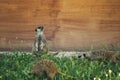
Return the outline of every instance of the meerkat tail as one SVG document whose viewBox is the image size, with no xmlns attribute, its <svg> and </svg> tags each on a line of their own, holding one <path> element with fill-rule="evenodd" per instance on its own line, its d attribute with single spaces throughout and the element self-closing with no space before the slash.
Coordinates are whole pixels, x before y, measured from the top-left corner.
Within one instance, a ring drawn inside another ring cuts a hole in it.
<svg viewBox="0 0 120 80">
<path fill-rule="evenodd" d="M 77 78 L 79 77 L 74 77 L 70 75 L 68 75 L 60 71 L 58 71 L 58 73 L 64 76 L 66 76 L 72 78 Z"/>
</svg>

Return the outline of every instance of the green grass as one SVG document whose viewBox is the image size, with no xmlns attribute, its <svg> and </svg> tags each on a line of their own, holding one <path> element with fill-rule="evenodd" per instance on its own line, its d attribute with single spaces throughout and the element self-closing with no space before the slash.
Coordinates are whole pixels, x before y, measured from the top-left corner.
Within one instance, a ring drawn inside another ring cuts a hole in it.
<svg viewBox="0 0 120 80">
<path fill-rule="evenodd" d="M 101 62 L 97 61 L 90 61 L 86 59 L 69 58 L 56 58 L 52 56 L 46 55 L 41 56 L 39 59 L 34 59 L 34 57 L 35 56 L 26 54 L 26 52 L 22 52 L 21 56 L 16 53 L 18 52 L 14 52 L 14 55 L 11 57 L 5 56 L 1 54 L 0 55 L 0 80 L 43 80 L 47 80 L 47 79 L 43 77 L 40 79 L 39 78 L 32 75 L 27 74 L 28 71 L 32 68 L 33 64 L 42 59 L 49 59 L 54 61 L 58 66 L 61 70 L 63 72 L 72 76 L 79 77 L 78 79 L 73 79 L 76 80 L 94 80 L 95 77 L 96 79 L 97 80 L 120 80 L 120 62 L 116 63 L 112 63 L 111 61 L 105 61 Z M 60 75 L 56 75 L 55 78 L 55 80 L 74 80 L 65 76 Z M 112 71 L 111 73 L 108 71 Z"/>
</svg>

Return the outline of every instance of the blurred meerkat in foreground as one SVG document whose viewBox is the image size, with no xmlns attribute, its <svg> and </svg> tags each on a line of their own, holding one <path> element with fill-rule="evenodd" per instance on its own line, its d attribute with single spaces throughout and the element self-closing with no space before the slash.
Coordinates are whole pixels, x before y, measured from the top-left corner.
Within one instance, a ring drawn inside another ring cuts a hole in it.
<svg viewBox="0 0 120 80">
<path fill-rule="evenodd" d="M 101 51 L 92 51 L 87 54 L 84 54 L 84 57 L 91 60 L 98 60 L 105 59 L 110 60 L 114 62 L 118 62 L 116 61 L 120 60 L 120 58 L 118 54 L 116 53 L 114 53 L 110 51 L 105 51 L 99 50 Z"/>
<path fill-rule="evenodd" d="M 38 76 L 41 77 L 39 76 L 44 76 L 45 73 L 46 75 L 49 80 L 53 80 L 55 75 L 58 74 L 62 74 L 60 75 L 66 76 L 72 78 L 76 78 L 78 77 L 73 77 L 64 73 L 61 72 L 55 63 L 56 62 L 54 62 L 51 60 L 45 59 L 43 59 L 41 60 L 34 65 L 32 69 L 32 73 L 33 73 Z"/>
<path fill-rule="evenodd" d="M 36 34 L 34 42 L 34 45 L 32 50 L 33 54 L 34 52 L 36 56 L 38 56 L 40 52 L 40 54 L 46 54 L 48 52 L 48 48 L 46 39 L 44 33 L 44 27 L 43 26 L 39 26 L 41 27 L 37 27 L 36 30 L 35 28 Z"/>
</svg>

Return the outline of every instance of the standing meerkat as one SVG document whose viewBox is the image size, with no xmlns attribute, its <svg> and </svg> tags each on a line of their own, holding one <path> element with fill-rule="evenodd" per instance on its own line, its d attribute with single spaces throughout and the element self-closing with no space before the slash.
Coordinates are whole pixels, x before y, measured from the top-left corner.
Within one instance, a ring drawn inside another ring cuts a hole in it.
<svg viewBox="0 0 120 80">
<path fill-rule="evenodd" d="M 33 73 L 38 76 L 44 76 L 45 73 L 46 75 L 49 80 L 53 80 L 55 75 L 58 74 L 62 74 L 60 75 L 66 76 L 72 78 L 77 78 L 79 77 L 74 77 L 61 72 L 55 63 L 56 62 L 54 62 L 51 60 L 45 59 L 43 59 L 41 60 L 34 65 L 32 69 L 32 73 Z"/>
<path fill-rule="evenodd" d="M 33 47 L 32 52 L 35 53 L 36 56 L 38 56 L 40 52 L 40 54 L 46 54 L 48 52 L 48 48 L 46 39 L 44 33 L 44 27 L 43 26 L 39 26 L 41 27 L 37 27 L 36 30 L 35 28 L 36 34 Z"/>
<path fill-rule="evenodd" d="M 118 54 L 116 53 L 114 53 L 110 51 L 104 51 L 100 50 L 98 51 L 92 51 L 89 53 L 88 54 L 84 54 L 84 57 L 91 60 L 100 60 L 104 58 L 105 59 L 110 60 L 114 62 L 118 62 L 116 61 L 120 60 L 120 58 Z"/>
</svg>

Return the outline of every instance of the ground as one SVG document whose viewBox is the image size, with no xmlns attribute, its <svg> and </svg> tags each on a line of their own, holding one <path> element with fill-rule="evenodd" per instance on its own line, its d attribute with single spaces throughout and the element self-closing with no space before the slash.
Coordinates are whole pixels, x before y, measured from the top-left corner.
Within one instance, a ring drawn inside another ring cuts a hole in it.
<svg viewBox="0 0 120 80">
<path fill-rule="evenodd" d="M 35 59 L 33 54 L 26 52 L 19 52 L 15 51 L 17 52 L 11 52 L 12 56 L 0 54 L 0 80 L 31 80 L 29 79 L 39 80 L 39 78 L 37 76 L 29 75 L 27 72 L 31 70 L 32 66 L 38 61 L 42 59 L 48 59 L 52 60 L 57 64 L 61 71 L 67 74 L 80 78 L 74 80 L 76 80 L 110 80 L 108 79 L 115 80 L 120 80 L 120 62 L 116 63 L 114 63 L 110 61 L 100 61 L 102 62 L 96 61 L 90 61 L 86 59 L 82 58 L 83 59 L 79 59 L 76 57 L 70 57 L 72 58 L 66 57 L 56 57 L 49 55 L 43 55 L 37 59 Z M 65 76 L 60 75 L 56 75 L 54 79 L 55 80 L 72 80 L 74 79 L 69 78 Z M 42 75 L 41 80 L 48 80 L 43 76 Z"/>
</svg>

